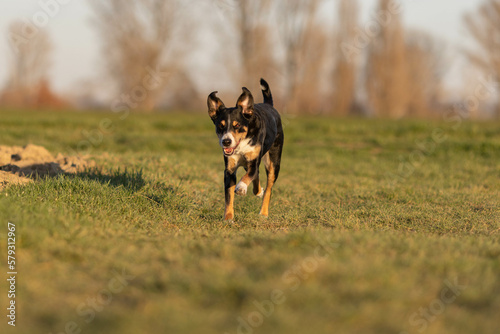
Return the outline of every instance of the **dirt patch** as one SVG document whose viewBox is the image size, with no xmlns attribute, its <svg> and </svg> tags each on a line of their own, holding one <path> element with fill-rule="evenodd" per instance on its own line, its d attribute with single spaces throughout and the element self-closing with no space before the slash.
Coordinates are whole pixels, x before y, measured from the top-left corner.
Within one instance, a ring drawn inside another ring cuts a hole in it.
<svg viewBox="0 0 500 334">
<path fill-rule="evenodd" d="M 80 157 L 70 157 L 64 156 L 60 153 L 55 157 L 43 147 L 31 144 L 24 147 L 14 146 L 0 146 L 0 191 L 9 185 L 14 184 L 25 184 L 33 181 L 33 179 L 44 177 L 53 177 L 62 174 L 73 174 L 82 171 L 86 168 L 94 166 L 94 162 L 86 160 Z"/>
</svg>

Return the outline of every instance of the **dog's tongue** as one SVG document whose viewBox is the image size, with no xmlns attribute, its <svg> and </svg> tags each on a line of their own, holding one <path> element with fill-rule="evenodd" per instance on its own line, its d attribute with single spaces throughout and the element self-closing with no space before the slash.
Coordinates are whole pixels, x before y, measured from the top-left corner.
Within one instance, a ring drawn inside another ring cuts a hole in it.
<svg viewBox="0 0 500 334">
<path fill-rule="evenodd" d="M 234 148 L 225 148 L 224 151 L 226 154 L 231 154 L 234 150 Z"/>
</svg>

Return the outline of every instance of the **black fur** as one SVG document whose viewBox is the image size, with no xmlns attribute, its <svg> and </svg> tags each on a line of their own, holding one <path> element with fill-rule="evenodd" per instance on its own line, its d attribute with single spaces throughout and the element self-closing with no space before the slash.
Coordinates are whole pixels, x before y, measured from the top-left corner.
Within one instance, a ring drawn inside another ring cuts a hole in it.
<svg viewBox="0 0 500 334">
<path fill-rule="evenodd" d="M 239 166 L 243 166 L 247 172 L 241 182 L 257 182 L 260 163 L 268 152 L 270 164 L 265 168 L 268 175 L 268 186 L 265 192 L 269 191 L 268 198 L 270 198 L 271 189 L 279 174 L 284 137 L 280 115 L 273 105 L 273 99 L 268 83 L 261 78 L 261 84 L 264 103 L 254 104 L 252 95 L 249 90 L 244 87 L 235 107 L 226 108 L 223 102 L 216 96 L 217 91 L 210 94 L 207 101 L 209 114 L 214 124 L 223 149 L 225 165 L 225 175 L 224 179 L 226 200 L 226 219 L 232 219 L 232 194 L 229 190 L 236 185 L 236 170 Z M 239 147 L 240 143 L 249 140 L 249 145 L 243 148 Z M 262 214 L 267 216 L 267 206 L 263 204 Z M 231 159 L 240 163 L 233 166 L 228 162 Z M 228 145 L 228 138 L 236 142 Z M 245 148 L 249 153 L 242 153 Z M 270 179 L 271 168 L 273 177 Z M 237 129 L 233 125 L 237 123 Z M 253 193 L 257 194 L 255 188 Z"/>
<path fill-rule="evenodd" d="M 272 96 L 270 88 L 267 82 L 263 79 L 261 79 L 260 82 L 264 99 L 264 103 L 270 104 L 272 106 L 274 105 Z"/>
</svg>

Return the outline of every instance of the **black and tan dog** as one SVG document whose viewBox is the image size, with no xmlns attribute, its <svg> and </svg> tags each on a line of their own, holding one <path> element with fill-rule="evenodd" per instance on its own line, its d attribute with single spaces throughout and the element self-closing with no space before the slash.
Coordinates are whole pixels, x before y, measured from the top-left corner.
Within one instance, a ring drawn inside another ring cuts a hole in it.
<svg viewBox="0 0 500 334">
<path fill-rule="evenodd" d="M 246 195 L 249 184 L 253 182 L 253 194 L 263 198 L 260 214 L 267 217 L 272 188 L 279 175 L 281 157 L 284 139 L 280 115 L 273 106 L 273 100 L 269 86 L 265 80 L 261 79 L 261 87 L 264 98 L 264 103 L 254 104 L 252 95 L 248 89 L 243 87 L 243 92 L 238 99 L 235 107 L 226 108 L 221 100 L 216 95 L 217 91 L 210 94 L 207 101 L 209 115 L 215 125 L 220 145 L 223 150 L 225 165 L 224 183 L 225 189 L 225 211 L 224 218 L 231 221 L 234 216 L 234 194 Z M 267 183 L 265 191 L 260 185 L 259 176 L 259 167 L 263 160 L 267 174 Z M 236 186 L 236 170 L 242 165 L 247 172 Z"/>
</svg>

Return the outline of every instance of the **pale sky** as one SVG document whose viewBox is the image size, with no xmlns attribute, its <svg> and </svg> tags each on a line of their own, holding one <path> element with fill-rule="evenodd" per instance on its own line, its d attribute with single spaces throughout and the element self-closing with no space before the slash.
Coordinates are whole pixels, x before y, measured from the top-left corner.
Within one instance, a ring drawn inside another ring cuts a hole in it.
<svg viewBox="0 0 500 334">
<path fill-rule="evenodd" d="M 41 3 L 63 3 L 54 12 L 53 17 L 49 17 L 47 25 L 53 44 L 52 64 L 49 76 L 57 92 L 64 93 L 76 89 L 84 81 L 102 75 L 103 63 L 99 60 L 100 43 L 96 30 L 92 28 L 91 15 L 87 0 L 0 0 L 0 56 L 0 87 L 5 81 L 8 71 L 10 53 L 6 33 L 8 25 L 17 19 L 33 20 L 33 17 L 43 11 Z M 451 48 L 459 48 L 466 43 L 468 38 L 463 25 L 463 17 L 465 13 L 472 11 L 481 4 L 481 0 L 402 0 L 404 7 L 404 23 L 407 28 L 418 28 L 439 37 Z M 365 23 L 373 13 L 377 0 L 359 0 L 362 10 L 362 19 Z M 197 6 L 211 0 L 185 0 L 188 11 L 190 6 Z M 233 0 L 212 0 L 221 2 Z M 333 4 L 334 0 L 327 0 Z"/>
</svg>

